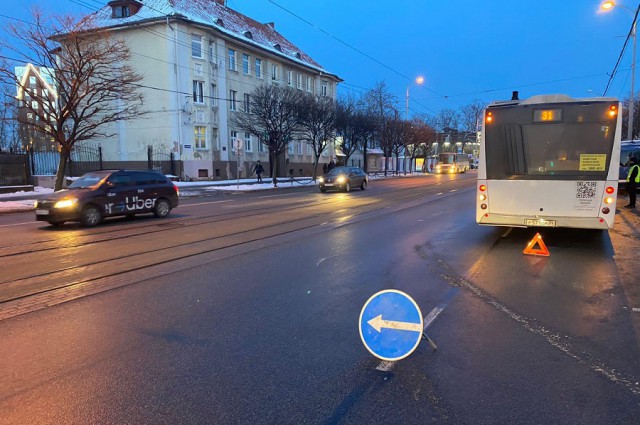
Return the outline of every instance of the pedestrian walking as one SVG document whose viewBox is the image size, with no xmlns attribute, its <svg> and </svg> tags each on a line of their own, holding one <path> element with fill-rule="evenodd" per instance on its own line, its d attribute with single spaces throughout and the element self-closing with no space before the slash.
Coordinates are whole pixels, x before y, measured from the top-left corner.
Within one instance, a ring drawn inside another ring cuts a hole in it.
<svg viewBox="0 0 640 425">
<path fill-rule="evenodd" d="M 326 174 L 328 170 L 327 163 L 323 163 L 323 174 Z"/>
<path fill-rule="evenodd" d="M 640 167 L 638 164 L 638 159 L 635 157 L 630 157 L 630 167 L 626 181 L 626 189 L 629 195 L 629 204 L 625 206 L 626 208 L 635 209 L 636 205 L 636 193 L 638 186 L 640 182 Z"/>
<path fill-rule="evenodd" d="M 334 168 L 335 168 L 336 165 L 332 158 L 332 160 L 329 163 L 327 169 L 329 171 L 330 171 Z"/>
<path fill-rule="evenodd" d="M 253 171 L 257 176 L 257 181 L 258 183 L 262 183 L 262 179 L 261 175 L 264 171 L 264 169 L 259 159 L 253 169 Z"/>
</svg>

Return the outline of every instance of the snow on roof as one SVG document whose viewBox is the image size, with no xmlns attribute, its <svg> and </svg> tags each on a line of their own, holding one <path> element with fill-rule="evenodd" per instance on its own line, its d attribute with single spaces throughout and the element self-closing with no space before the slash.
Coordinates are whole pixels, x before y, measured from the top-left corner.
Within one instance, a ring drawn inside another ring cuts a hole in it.
<svg viewBox="0 0 640 425">
<path fill-rule="evenodd" d="M 318 63 L 275 30 L 273 23 L 260 23 L 213 0 L 139 0 L 142 6 L 138 12 L 131 16 L 123 18 L 112 18 L 111 7 L 107 6 L 95 13 L 96 19 L 96 24 L 99 28 L 120 27 L 147 21 L 163 20 L 167 18 L 182 18 L 192 22 L 205 25 L 240 40 L 245 43 L 257 46 L 268 51 L 273 54 L 315 69 L 340 79 L 333 74 L 329 73 Z"/>
</svg>

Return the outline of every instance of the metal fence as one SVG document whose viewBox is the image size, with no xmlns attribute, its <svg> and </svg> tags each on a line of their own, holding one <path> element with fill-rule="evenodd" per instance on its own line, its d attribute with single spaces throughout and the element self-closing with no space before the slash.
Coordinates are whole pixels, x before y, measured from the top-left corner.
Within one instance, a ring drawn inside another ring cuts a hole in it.
<svg viewBox="0 0 640 425">
<path fill-rule="evenodd" d="M 42 175 L 56 175 L 60 160 L 60 153 L 56 151 L 38 150 L 31 148 L 22 151 L 14 150 L 0 154 L 0 186 L 21 185 L 31 184 L 31 176 Z M 67 162 L 66 175 L 75 177 L 90 172 L 104 169 L 103 154 L 102 147 L 84 143 L 73 147 Z M 147 153 L 147 168 L 160 171 L 166 174 L 177 175 L 178 165 L 173 152 L 154 152 L 153 146 L 148 146 Z"/>
<path fill-rule="evenodd" d="M 0 153 L 0 186 L 16 186 L 29 185 L 31 179 L 28 156 L 23 153 Z"/>
<path fill-rule="evenodd" d="M 160 171 L 165 174 L 176 175 L 176 166 L 175 162 L 174 153 L 172 152 L 167 153 L 163 152 L 154 152 L 153 146 L 149 145 L 147 149 L 147 156 L 148 168 L 155 170 Z"/>
</svg>

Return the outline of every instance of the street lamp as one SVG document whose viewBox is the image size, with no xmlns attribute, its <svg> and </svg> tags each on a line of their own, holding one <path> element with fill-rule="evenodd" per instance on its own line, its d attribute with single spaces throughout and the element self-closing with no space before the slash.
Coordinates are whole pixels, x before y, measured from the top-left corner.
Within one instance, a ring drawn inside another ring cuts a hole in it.
<svg viewBox="0 0 640 425">
<path fill-rule="evenodd" d="M 628 7 L 611 0 L 607 0 L 602 3 L 600 7 L 602 11 L 608 11 L 617 6 L 622 8 L 628 11 L 632 14 L 633 18 L 632 32 L 633 40 L 632 65 L 631 76 L 631 93 L 629 105 L 628 128 L 628 132 L 627 136 L 628 140 L 633 140 L 633 120 L 635 105 L 635 95 L 634 91 L 635 75 L 636 53 L 636 27 L 635 12 Z"/>
<path fill-rule="evenodd" d="M 406 92 L 406 101 L 405 118 L 408 122 L 409 118 L 409 90 L 410 86 L 414 83 L 407 85 Z M 415 79 L 415 83 L 419 85 L 422 85 L 424 81 L 424 77 L 420 76 L 419 76 Z"/>
</svg>

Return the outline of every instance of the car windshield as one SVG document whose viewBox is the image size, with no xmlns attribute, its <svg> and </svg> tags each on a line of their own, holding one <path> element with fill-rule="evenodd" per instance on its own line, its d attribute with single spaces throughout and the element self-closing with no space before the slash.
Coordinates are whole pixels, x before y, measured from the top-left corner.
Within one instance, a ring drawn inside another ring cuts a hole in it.
<svg viewBox="0 0 640 425">
<path fill-rule="evenodd" d="M 68 186 L 70 188 L 89 188 L 94 186 L 102 180 L 104 176 L 100 174 L 94 173 L 89 173 L 81 177 Z"/>
<path fill-rule="evenodd" d="M 344 174 L 349 174 L 350 170 L 349 168 L 343 167 L 338 167 L 331 170 L 327 173 L 327 176 L 332 177 L 339 176 L 337 175 Z"/>
</svg>

